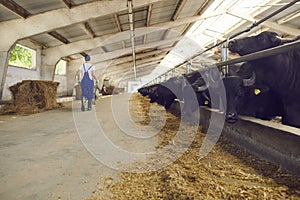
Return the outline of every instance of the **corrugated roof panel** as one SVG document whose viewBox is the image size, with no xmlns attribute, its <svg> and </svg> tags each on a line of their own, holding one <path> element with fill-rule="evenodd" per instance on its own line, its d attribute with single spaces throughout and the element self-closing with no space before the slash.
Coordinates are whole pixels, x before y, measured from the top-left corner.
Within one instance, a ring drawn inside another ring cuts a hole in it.
<svg viewBox="0 0 300 200">
<path fill-rule="evenodd" d="M 153 24 L 168 21 L 170 20 L 173 14 L 177 4 L 178 0 L 172 0 L 168 1 L 162 1 L 157 3 L 153 5 L 151 19 L 151 24 Z"/>
<path fill-rule="evenodd" d="M 79 41 L 80 40 L 85 39 L 89 39 L 89 37 L 82 28 L 81 28 L 77 25 L 71 25 L 73 26 L 69 26 L 62 29 L 56 31 L 64 37 L 71 42 Z"/>
<path fill-rule="evenodd" d="M 280 20 L 284 18 L 288 18 L 288 16 L 294 13 L 298 13 L 298 17 L 299 15 L 300 7 L 300 3 L 297 3 L 276 15 L 271 18 L 270 21 L 276 21 Z M 281 2 L 272 6 L 271 8 L 264 12 L 259 15 L 258 14 L 258 18 L 263 18 L 270 14 L 270 13 L 275 11 L 277 10 L 288 3 L 290 3 L 290 1 L 286 0 L 285 1 L 281 1 Z M 299 17 L 293 19 L 290 21 L 293 21 L 292 23 L 289 21 L 285 21 L 284 23 L 288 23 L 293 26 L 298 27 L 300 27 L 300 22 Z M 297 20 L 294 20 L 295 19 Z"/>
<path fill-rule="evenodd" d="M 118 32 L 117 25 L 115 23 L 114 19 L 112 15 L 107 15 L 109 16 L 105 16 L 90 20 L 89 19 L 89 23 L 95 34 L 98 36 L 111 33 Z"/>
<path fill-rule="evenodd" d="M 21 0 L 14 0 L 14 1 L 29 12 L 29 13 L 34 14 L 40 13 L 60 8 L 66 8 L 66 5 L 60 0 L 42 0 L 44 1 L 38 0 L 25 0 L 27 1 Z"/>
<path fill-rule="evenodd" d="M 6 8 L 7 7 L 3 7 L 0 3 L 0 22 L 13 19 L 20 18 L 20 16 L 19 16 Z"/>
<path fill-rule="evenodd" d="M 192 16 L 196 14 L 196 13 L 204 2 L 206 1 L 203 0 L 187 0 L 187 1 L 184 6 L 179 15 L 178 18 L 184 18 L 182 17 Z"/>
<path fill-rule="evenodd" d="M 134 14 L 133 17 L 134 15 L 134 20 L 146 19 L 147 17 L 147 7 L 142 7 L 144 8 L 141 8 L 134 10 Z"/>
<path fill-rule="evenodd" d="M 49 47 L 60 46 L 58 45 L 64 44 L 51 36 L 45 33 L 46 34 L 42 34 L 31 37 L 34 40 Z"/>
</svg>

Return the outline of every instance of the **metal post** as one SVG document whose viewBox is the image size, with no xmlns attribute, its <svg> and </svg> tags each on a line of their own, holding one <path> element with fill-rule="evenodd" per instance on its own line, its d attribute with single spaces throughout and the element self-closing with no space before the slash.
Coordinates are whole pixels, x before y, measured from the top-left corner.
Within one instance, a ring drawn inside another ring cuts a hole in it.
<svg viewBox="0 0 300 200">
<path fill-rule="evenodd" d="M 186 64 L 186 73 L 189 73 L 191 68 L 191 64 L 192 63 L 188 62 Z"/>
<path fill-rule="evenodd" d="M 129 19 L 130 33 L 132 49 L 133 63 L 134 78 L 136 81 L 136 60 L 135 47 L 134 38 L 135 40 L 134 26 L 133 13 L 133 9 L 132 0 L 128 0 L 128 15 Z"/>
</svg>

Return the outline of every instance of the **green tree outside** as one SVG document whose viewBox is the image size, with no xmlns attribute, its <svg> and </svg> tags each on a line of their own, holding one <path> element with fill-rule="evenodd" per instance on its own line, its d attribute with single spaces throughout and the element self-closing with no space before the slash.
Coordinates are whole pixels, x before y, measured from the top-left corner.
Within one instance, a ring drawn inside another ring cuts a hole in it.
<svg viewBox="0 0 300 200">
<path fill-rule="evenodd" d="M 9 63 L 7 64 L 14 66 L 22 67 L 23 68 L 32 69 L 32 53 L 29 49 L 17 44 L 17 45 L 14 46 L 10 53 Z"/>
</svg>

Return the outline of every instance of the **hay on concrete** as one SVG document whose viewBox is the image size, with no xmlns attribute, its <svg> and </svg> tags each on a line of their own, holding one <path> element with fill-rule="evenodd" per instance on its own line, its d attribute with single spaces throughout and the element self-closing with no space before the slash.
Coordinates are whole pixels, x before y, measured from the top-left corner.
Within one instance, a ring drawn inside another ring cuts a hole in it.
<svg viewBox="0 0 300 200">
<path fill-rule="evenodd" d="M 24 114 L 22 115 L 37 113 L 61 107 L 61 104 L 56 102 L 57 96 L 57 88 L 59 84 L 58 82 L 49 81 L 33 80 L 25 80 L 21 82 L 9 87 L 9 88 L 12 93 L 13 98 L 11 104 L 5 105 L 2 109 L 2 114 Z"/>
</svg>

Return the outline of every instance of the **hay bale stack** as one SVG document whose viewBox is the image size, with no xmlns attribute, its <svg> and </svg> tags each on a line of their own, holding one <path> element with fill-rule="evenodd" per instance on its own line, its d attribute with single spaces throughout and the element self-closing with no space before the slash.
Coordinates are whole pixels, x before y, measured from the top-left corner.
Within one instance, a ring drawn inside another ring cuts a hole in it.
<svg viewBox="0 0 300 200">
<path fill-rule="evenodd" d="M 61 105 L 56 102 L 57 96 L 57 88 L 59 84 L 58 82 L 49 81 L 31 80 L 25 80 L 21 82 L 14 85 L 9 88 L 12 93 L 13 97 L 13 104 L 7 105 L 3 107 L 2 113 L 5 114 L 11 113 L 22 114 L 31 114 L 40 112 L 61 107 Z"/>
</svg>

